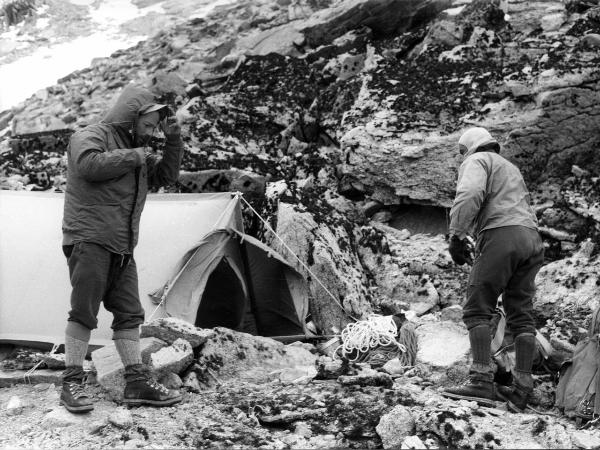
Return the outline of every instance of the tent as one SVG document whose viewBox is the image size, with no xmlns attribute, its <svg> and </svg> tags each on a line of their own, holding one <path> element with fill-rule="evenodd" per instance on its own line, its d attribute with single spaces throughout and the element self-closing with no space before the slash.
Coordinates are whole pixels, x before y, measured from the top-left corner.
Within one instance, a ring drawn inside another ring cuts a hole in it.
<svg viewBox="0 0 600 450">
<path fill-rule="evenodd" d="M 201 327 L 223 326 L 265 336 L 307 334 L 308 288 L 305 279 L 276 252 L 261 242 L 243 233 L 239 196 L 229 193 L 211 194 L 149 194 L 141 220 L 139 242 L 134 254 L 138 268 L 140 296 L 147 317 L 177 317 Z M 59 193 L 0 191 L 0 342 L 37 343 L 63 343 L 71 289 L 66 261 L 61 249 L 62 235 L 61 229 L 64 195 Z M 98 328 L 92 332 L 91 344 L 98 346 L 110 343 L 112 316 L 101 307 Z"/>
</svg>

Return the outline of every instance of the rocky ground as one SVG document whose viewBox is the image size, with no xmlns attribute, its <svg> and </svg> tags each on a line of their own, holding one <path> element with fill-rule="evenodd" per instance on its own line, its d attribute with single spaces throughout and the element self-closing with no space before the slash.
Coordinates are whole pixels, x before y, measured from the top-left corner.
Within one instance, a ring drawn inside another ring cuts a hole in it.
<svg viewBox="0 0 600 450">
<path fill-rule="evenodd" d="M 100 118 L 112 98 L 131 80 L 145 84 L 173 106 L 182 124 L 186 148 L 180 181 L 167 192 L 241 191 L 323 284 L 311 280 L 313 322 L 323 334 L 337 333 L 354 317 L 365 319 L 370 313 L 405 314 L 415 325 L 420 347 L 414 369 L 388 374 L 392 381 L 354 381 L 381 385 L 354 387 L 338 378 L 314 377 L 297 384 L 274 380 L 258 382 L 223 375 L 219 383 L 189 390 L 181 407 L 123 412 L 97 386 L 98 410 L 85 422 L 55 410 L 57 386 L 46 384 L 0 389 L 0 397 L 12 431 L 2 434 L 6 446 L 68 446 L 150 446 L 377 447 L 433 448 L 444 446 L 498 448 L 589 448 L 599 446 L 597 429 L 579 430 L 552 407 L 553 373 L 540 371 L 537 381 L 538 414 L 512 415 L 501 408 L 489 409 L 441 399 L 438 389 L 465 379 L 469 343 L 459 317 L 469 267 L 458 267 L 448 258 L 445 235 L 458 164 L 454 144 L 467 125 L 484 125 L 501 141 L 503 153 L 521 167 L 530 189 L 546 247 L 546 263 L 539 275 L 535 306 L 538 328 L 561 358 L 567 358 L 584 335 L 600 295 L 598 274 L 600 105 L 600 6 L 594 1 L 410 1 L 400 8 L 385 0 L 264 0 L 220 5 L 208 17 L 164 26 L 157 35 L 69 75 L 7 111 L 0 112 L 0 182 L 3 189 L 62 190 L 66 181 L 64 152 L 70 133 Z M 293 259 L 259 220 L 247 211 L 246 229 Z M 163 2 L 174 10 L 194 13 L 187 2 Z M 140 2 L 141 8 L 158 2 Z M 160 153 L 160 135 L 154 149 Z"/>
<path fill-rule="evenodd" d="M 94 412 L 75 416 L 59 406 L 60 384 L 60 357 L 14 348 L 4 361 L 0 384 L 14 386 L 0 389 L 2 429 L 0 446 L 12 448 L 307 448 L 439 448 L 448 447 L 475 448 L 594 448 L 600 444 L 600 435 L 587 427 L 579 429 L 552 407 L 551 384 L 545 375 L 538 375 L 535 408 L 523 414 L 509 413 L 501 402 L 494 408 L 485 408 L 468 401 L 454 402 L 440 396 L 440 389 L 461 377 L 465 370 L 464 346 L 461 357 L 463 362 L 446 368 L 438 352 L 437 367 L 430 364 L 434 345 L 439 346 L 440 325 L 435 326 L 438 342 L 419 335 L 419 356 L 412 367 L 401 367 L 399 358 L 375 365 L 376 371 L 366 363 L 346 363 L 325 355 L 312 345 L 299 343 L 284 345 L 269 338 L 254 337 L 222 328 L 211 330 L 198 329 L 172 319 L 161 319 L 143 327 L 142 356 L 167 386 L 180 389 L 184 396 L 182 403 L 168 408 L 127 408 L 119 404 L 123 369 L 113 345 L 92 353 L 87 389 L 95 404 Z M 29 385 L 18 378 L 37 361 L 45 364 L 29 372 Z M 173 352 L 184 340 L 189 349 Z"/>
</svg>

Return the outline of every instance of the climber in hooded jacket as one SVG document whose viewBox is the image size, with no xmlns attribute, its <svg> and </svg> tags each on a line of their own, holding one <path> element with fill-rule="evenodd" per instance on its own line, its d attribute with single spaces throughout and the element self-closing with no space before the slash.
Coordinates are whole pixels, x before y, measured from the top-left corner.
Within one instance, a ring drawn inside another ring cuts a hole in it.
<svg viewBox="0 0 600 450">
<path fill-rule="evenodd" d="M 465 385 L 445 389 L 444 395 L 451 398 L 472 400 L 485 405 L 493 405 L 496 399 L 507 401 L 509 408 L 517 413 L 523 411 L 533 389 L 532 366 L 536 348 L 533 302 L 535 291 L 535 278 L 543 262 L 544 254 L 542 241 L 538 231 L 536 216 L 530 205 L 530 196 L 519 169 L 499 154 L 500 146 L 485 128 L 475 127 L 466 131 L 459 139 L 459 151 L 465 158 L 459 169 L 455 200 L 451 209 L 449 231 L 450 237 L 449 252 L 454 262 L 461 265 L 471 261 L 467 235 L 476 236 L 475 257 L 469 278 L 466 302 L 463 309 L 463 320 L 468 330 L 472 357 L 469 380 Z M 495 386 L 493 382 L 493 368 L 491 361 L 492 320 L 494 316 L 498 298 L 501 294 L 509 329 L 515 338 L 516 363 L 511 386 Z"/>
<path fill-rule="evenodd" d="M 113 316 L 112 328 L 114 343 L 125 368 L 124 404 L 166 406 L 182 400 L 179 392 L 167 389 L 155 381 L 142 363 L 139 341 L 139 326 L 144 320 L 144 311 L 139 299 L 137 269 L 133 253 L 138 240 L 140 218 L 145 202 L 148 188 L 173 184 L 178 178 L 183 148 L 179 125 L 167 106 L 157 103 L 153 94 L 140 87 L 128 84 L 101 122 L 88 126 L 72 135 L 67 152 L 68 163 L 63 222 L 63 251 L 67 259 L 72 288 L 69 312 L 65 334 L 65 352 L 66 364 L 60 401 L 69 411 L 77 413 L 92 411 L 94 405 L 84 391 L 84 374 L 82 366 L 87 352 L 91 331 L 96 328 L 100 302 Z M 162 158 L 158 158 L 147 146 L 157 127 L 163 131 L 166 141 Z"/>
</svg>

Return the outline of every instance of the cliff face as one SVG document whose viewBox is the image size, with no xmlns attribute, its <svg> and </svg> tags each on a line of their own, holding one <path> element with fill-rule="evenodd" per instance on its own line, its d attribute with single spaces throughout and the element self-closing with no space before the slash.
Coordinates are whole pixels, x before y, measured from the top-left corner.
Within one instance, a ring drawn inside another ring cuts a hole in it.
<svg viewBox="0 0 600 450">
<path fill-rule="evenodd" d="M 391 0 L 313 1 L 297 2 L 263 0 L 219 6 L 209 17 L 170 27 L 136 46 L 94 61 L 91 67 L 73 73 L 0 117 L 12 130 L 2 141 L 4 185 L 14 188 L 45 189 L 64 185 L 64 148 L 71 131 L 99 119 L 112 98 L 129 81 L 143 82 L 176 107 L 183 126 L 186 146 L 181 182 L 174 190 L 193 191 L 244 189 L 280 233 L 287 234 L 295 252 L 303 256 L 324 286 L 313 282 L 315 320 L 321 329 L 341 328 L 351 315 L 362 317 L 372 311 L 419 310 L 419 314 L 460 303 L 467 271 L 450 263 L 443 240 L 413 233 L 427 226 L 444 230 L 444 210 L 451 206 L 459 160 L 455 146 L 461 132 L 469 125 L 486 126 L 502 143 L 502 153 L 521 168 L 530 187 L 550 261 L 570 256 L 586 240 L 596 243 L 599 229 L 598 184 L 600 133 L 599 7 L 587 2 L 451 2 L 444 0 L 412 0 L 399 5 Z M 278 244 L 256 221 L 248 223 L 252 232 Z M 380 222 L 410 229 L 399 235 Z M 414 215 L 411 205 L 427 208 L 424 216 Z M 332 292 L 345 310 L 330 305 Z M 597 265 L 594 247 L 587 264 Z M 289 223 L 302 228 L 289 230 Z"/>
</svg>

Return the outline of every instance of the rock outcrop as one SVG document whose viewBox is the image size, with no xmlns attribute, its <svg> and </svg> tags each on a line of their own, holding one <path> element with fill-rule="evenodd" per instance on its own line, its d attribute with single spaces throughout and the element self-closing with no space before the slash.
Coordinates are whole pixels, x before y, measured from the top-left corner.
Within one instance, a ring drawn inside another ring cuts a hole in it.
<svg viewBox="0 0 600 450">
<path fill-rule="evenodd" d="M 244 169 L 265 177 L 267 182 L 280 179 L 298 182 L 314 177 L 310 183 L 330 186 L 354 200 L 368 199 L 388 206 L 410 203 L 450 207 L 458 163 L 454 144 L 466 125 L 486 125 L 501 142 L 504 154 L 519 165 L 528 179 L 540 216 L 550 202 L 555 215 L 569 216 L 571 224 L 552 224 L 546 235 L 552 246 L 552 259 L 566 254 L 583 238 L 598 232 L 597 200 L 578 182 L 567 193 L 554 189 L 575 166 L 585 168 L 589 180 L 597 173 L 599 69 L 592 34 L 598 27 L 596 7 L 576 14 L 559 2 L 530 5 L 526 2 L 476 2 L 437 14 L 451 5 L 446 1 L 412 1 L 391 9 L 386 0 L 355 0 L 351 2 L 311 2 L 289 8 L 266 1 L 219 8 L 210 19 L 191 22 L 166 31 L 132 49 L 119 52 L 65 78 L 11 111 L 13 137 L 41 130 L 75 129 L 100 118 L 108 98 L 130 80 L 142 81 L 178 107 L 189 149 L 183 165 L 188 171 Z M 29 179 L 11 181 L 13 188 L 39 182 L 28 169 Z M 64 169 L 52 169 L 43 188 L 51 187 Z M 54 139 L 46 149 L 64 151 L 64 141 Z M 13 146 L 29 149 L 22 137 Z M 131 60 L 145 61 L 141 71 Z M 332 148 L 324 158 L 323 145 Z M 322 172 L 325 166 L 336 170 Z"/>
<path fill-rule="evenodd" d="M 595 245 L 588 241 L 572 256 L 563 260 L 550 263 L 543 267 L 538 276 L 538 289 L 534 306 L 537 318 L 542 329 L 552 340 L 560 342 L 567 342 L 573 345 L 585 337 L 589 326 L 592 312 L 600 306 L 600 283 L 598 275 L 599 262 Z"/>
<path fill-rule="evenodd" d="M 197 357 L 198 370 L 204 371 L 205 379 L 209 382 L 224 382 L 228 380 L 241 380 L 259 383 L 272 379 L 273 373 L 287 368 L 313 366 L 314 368 L 317 357 L 301 345 L 285 345 L 272 339 L 233 331 L 225 328 L 218 327 L 214 329 L 215 335 L 204 343 Z"/>
</svg>

